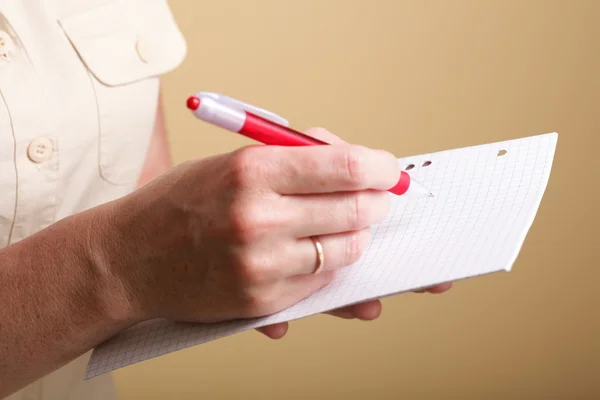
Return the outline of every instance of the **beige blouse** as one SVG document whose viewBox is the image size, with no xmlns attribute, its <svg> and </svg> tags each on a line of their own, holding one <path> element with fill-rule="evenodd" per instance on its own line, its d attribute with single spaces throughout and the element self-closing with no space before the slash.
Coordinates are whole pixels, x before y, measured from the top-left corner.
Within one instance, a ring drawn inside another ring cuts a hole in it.
<svg viewBox="0 0 600 400">
<path fill-rule="evenodd" d="M 0 0 L 0 246 L 8 246 L 44 228 L 62 218 L 124 195 L 134 190 L 152 134 L 159 89 L 159 76 L 177 67 L 186 56 L 186 43 L 165 0 Z M 82 399 L 91 400 L 116 398 L 110 374 L 87 381 L 82 380 L 88 354 L 10 397 L 8 399 Z"/>
</svg>

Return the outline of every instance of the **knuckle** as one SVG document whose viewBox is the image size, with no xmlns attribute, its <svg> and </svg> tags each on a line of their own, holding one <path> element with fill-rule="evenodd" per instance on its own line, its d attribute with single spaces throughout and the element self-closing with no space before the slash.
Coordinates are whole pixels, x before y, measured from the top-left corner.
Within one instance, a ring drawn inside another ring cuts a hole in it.
<svg viewBox="0 0 600 400">
<path fill-rule="evenodd" d="M 239 199 L 232 202 L 229 209 L 231 236 L 240 243 L 247 244 L 253 243 L 277 229 L 284 223 L 281 217 L 271 202 L 263 198 L 263 201 Z"/>
<path fill-rule="evenodd" d="M 258 284 L 264 280 L 264 268 L 259 257 L 257 257 L 253 251 L 238 251 L 236 266 L 235 270 L 236 276 L 241 285 L 245 287 L 249 286 L 251 287 Z"/>
<path fill-rule="evenodd" d="M 230 169 L 232 182 L 235 187 L 247 187 L 253 182 L 259 171 L 260 165 L 260 157 L 255 147 L 249 146 L 237 150 L 233 152 L 230 161 Z"/>
<path fill-rule="evenodd" d="M 270 280 L 273 274 L 270 261 L 264 252 L 249 250 L 238 252 L 238 259 L 236 263 L 237 269 L 237 277 L 240 283 L 245 287 L 251 287 L 260 285 Z"/>
<path fill-rule="evenodd" d="M 370 238 L 370 231 L 367 230 L 363 230 L 349 235 L 346 241 L 346 247 L 344 261 L 345 265 L 350 265 L 358 261 L 362 255 L 366 248 L 369 242 Z"/>
<path fill-rule="evenodd" d="M 229 208 L 229 218 L 232 238 L 237 240 L 239 242 L 245 243 L 252 242 L 257 237 L 260 224 L 259 217 L 256 213 L 252 212 L 252 207 L 240 200 L 233 203 Z"/>
<path fill-rule="evenodd" d="M 367 198 L 368 196 L 366 192 L 358 192 L 351 194 L 348 198 L 349 209 L 348 222 L 349 228 L 352 230 L 357 230 L 361 229 L 369 224 L 369 213 L 368 200 Z"/>
<path fill-rule="evenodd" d="M 365 181 L 366 175 L 366 169 L 364 164 L 365 160 L 365 149 L 361 146 L 354 145 L 352 146 L 347 146 L 342 156 L 341 167 L 342 178 L 346 180 L 352 187 L 358 187 Z"/>
<path fill-rule="evenodd" d="M 350 230 L 359 230 L 371 225 L 382 222 L 387 216 L 391 207 L 391 202 L 390 197 L 387 192 L 371 191 L 356 192 L 349 196 L 348 201 L 348 224 Z"/>
</svg>

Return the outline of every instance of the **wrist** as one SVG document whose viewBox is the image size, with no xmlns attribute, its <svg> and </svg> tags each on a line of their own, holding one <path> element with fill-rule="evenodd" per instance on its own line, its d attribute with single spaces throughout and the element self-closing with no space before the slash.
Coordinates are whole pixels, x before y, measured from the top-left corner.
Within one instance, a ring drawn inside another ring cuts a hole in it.
<svg viewBox="0 0 600 400">
<path fill-rule="evenodd" d="M 142 309 L 128 277 L 134 270 L 133 265 L 129 265 L 126 244 L 132 240 L 131 234 L 127 237 L 123 237 L 119 228 L 116 202 L 112 202 L 93 209 L 86 221 L 86 239 L 87 244 L 85 254 L 86 259 L 98 280 L 97 302 L 106 318 L 115 324 L 128 326 L 142 321 Z"/>
</svg>

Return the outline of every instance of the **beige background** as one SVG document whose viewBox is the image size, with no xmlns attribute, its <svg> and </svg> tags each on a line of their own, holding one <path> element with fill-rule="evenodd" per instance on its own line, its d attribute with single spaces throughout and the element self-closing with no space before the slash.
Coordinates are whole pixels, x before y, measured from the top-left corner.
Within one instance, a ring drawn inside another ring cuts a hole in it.
<svg viewBox="0 0 600 400">
<path fill-rule="evenodd" d="M 600 398 L 600 320 L 598 286 L 600 271 L 598 243 L 598 154 L 600 117 L 600 1 L 466 0 L 455 1 L 343 0 L 233 0 L 171 1 L 176 18 L 189 42 L 189 54 L 185 64 L 165 78 L 164 88 L 170 137 L 176 162 L 230 150 L 252 142 L 193 119 L 184 107 L 186 96 L 199 90 L 216 90 L 263 106 L 288 117 L 295 128 L 323 126 L 352 142 L 386 149 L 403 156 L 555 131 L 560 133 L 555 165 L 540 211 L 513 271 L 457 283 L 451 292 L 440 296 L 408 294 L 385 300 L 382 318 L 375 322 L 343 321 L 321 316 L 294 322 L 286 339 L 273 342 L 252 331 L 118 370 L 115 374 L 122 399 L 282 399 L 287 398 L 370 399 L 396 398 L 411 399 L 481 398 L 498 399 Z"/>
</svg>

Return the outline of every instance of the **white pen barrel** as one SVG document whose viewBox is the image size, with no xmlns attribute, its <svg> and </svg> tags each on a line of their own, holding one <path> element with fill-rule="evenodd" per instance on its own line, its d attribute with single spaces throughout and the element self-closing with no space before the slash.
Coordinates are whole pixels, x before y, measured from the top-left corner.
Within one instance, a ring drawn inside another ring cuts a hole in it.
<svg viewBox="0 0 600 400">
<path fill-rule="evenodd" d="M 193 112 L 195 116 L 202 120 L 228 130 L 235 132 L 239 132 L 245 123 L 246 117 L 245 111 L 226 106 L 211 98 L 202 96 L 203 97 L 199 97 L 200 101 L 199 107 L 195 110 Z"/>
</svg>

